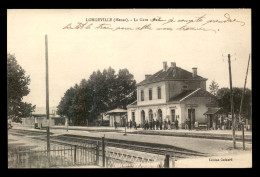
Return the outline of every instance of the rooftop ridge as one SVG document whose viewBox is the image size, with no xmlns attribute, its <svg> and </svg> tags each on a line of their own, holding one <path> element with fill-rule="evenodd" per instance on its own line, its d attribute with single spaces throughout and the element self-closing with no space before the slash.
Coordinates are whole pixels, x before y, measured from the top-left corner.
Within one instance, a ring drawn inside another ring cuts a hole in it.
<svg viewBox="0 0 260 177">
<path fill-rule="evenodd" d="M 157 72 L 153 74 L 148 78 L 143 80 L 140 82 L 136 84 L 138 86 L 161 81 L 174 80 L 207 80 L 207 79 L 202 77 L 198 75 L 197 74 L 194 78 L 193 75 L 193 73 L 181 68 L 182 67 L 168 67 L 166 71 L 162 70 L 160 70 Z M 175 74 L 173 74 L 173 73 L 175 69 Z"/>
</svg>

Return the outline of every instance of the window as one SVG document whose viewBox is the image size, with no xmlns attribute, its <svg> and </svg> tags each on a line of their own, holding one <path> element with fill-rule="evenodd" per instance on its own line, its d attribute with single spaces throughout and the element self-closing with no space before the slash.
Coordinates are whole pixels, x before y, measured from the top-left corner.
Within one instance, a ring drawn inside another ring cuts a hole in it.
<svg viewBox="0 0 260 177">
<path fill-rule="evenodd" d="M 144 101 L 144 92 L 145 91 L 141 90 L 141 101 Z"/>
<path fill-rule="evenodd" d="M 135 122 L 135 112 L 132 112 L 132 122 Z"/>
<path fill-rule="evenodd" d="M 150 87 L 149 92 L 149 100 L 152 100 L 152 89 Z"/>
<path fill-rule="evenodd" d="M 157 88 L 158 92 L 158 99 L 161 99 L 161 87 L 159 87 Z"/>
</svg>

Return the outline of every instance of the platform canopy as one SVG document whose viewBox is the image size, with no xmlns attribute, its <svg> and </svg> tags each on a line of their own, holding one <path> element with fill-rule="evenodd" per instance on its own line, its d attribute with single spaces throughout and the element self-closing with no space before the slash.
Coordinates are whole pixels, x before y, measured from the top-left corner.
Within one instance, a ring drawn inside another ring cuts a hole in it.
<svg viewBox="0 0 260 177">
<path fill-rule="evenodd" d="M 219 114 L 223 113 L 223 109 L 221 108 L 208 108 L 208 111 L 203 114 L 204 115 L 210 115 L 215 114 Z"/>
<path fill-rule="evenodd" d="M 107 112 L 106 111 L 106 115 L 109 114 L 114 114 L 118 113 L 122 114 L 127 113 L 127 110 L 118 108 Z"/>
</svg>

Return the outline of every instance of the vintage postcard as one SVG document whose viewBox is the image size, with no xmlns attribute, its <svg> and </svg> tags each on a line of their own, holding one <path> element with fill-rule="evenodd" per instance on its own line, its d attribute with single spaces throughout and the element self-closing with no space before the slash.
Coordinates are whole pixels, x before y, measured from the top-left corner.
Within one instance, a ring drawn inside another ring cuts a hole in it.
<svg viewBox="0 0 260 177">
<path fill-rule="evenodd" d="M 7 9 L 7 49 L 8 141 L 8 168 L 175 168 L 252 168 L 252 142 L 251 49 L 251 9 Z"/>
</svg>

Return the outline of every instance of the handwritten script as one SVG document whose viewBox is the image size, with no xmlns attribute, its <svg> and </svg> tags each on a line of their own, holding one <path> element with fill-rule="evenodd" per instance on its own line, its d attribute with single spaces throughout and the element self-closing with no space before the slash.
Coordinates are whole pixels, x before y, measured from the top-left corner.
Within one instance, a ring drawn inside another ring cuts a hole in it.
<svg viewBox="0 0 260 177">
<path fill-rule="evenodd" d="M 197 17 L 185 18 L 178 18 L 174 17 L 167 19 L 163 19 L 165 18 L 159 16 L 150 18 L 88 18 L 83 22 L 79 22 L 75 24 L 71 23 L 66 25 L 61 29 L 68 30 L 80 30 L 84 29 L 91 30 L 99 30 L 122 31 L 149 31 L 153 30 L 162 31 L 175 31 L 173 30 L 182 31 L 196 31 L 211 32 L 215 33 L 219 32 L 222 25 L 228 25 L 233 24 L 239 27 L 245 26 L 245 22 L 235 19 L 237 18 L 232 18 L 230 14 L 226 13 L 219 19 L 213 19 L 207 18 L 206 14 Z"/>
</svg>

